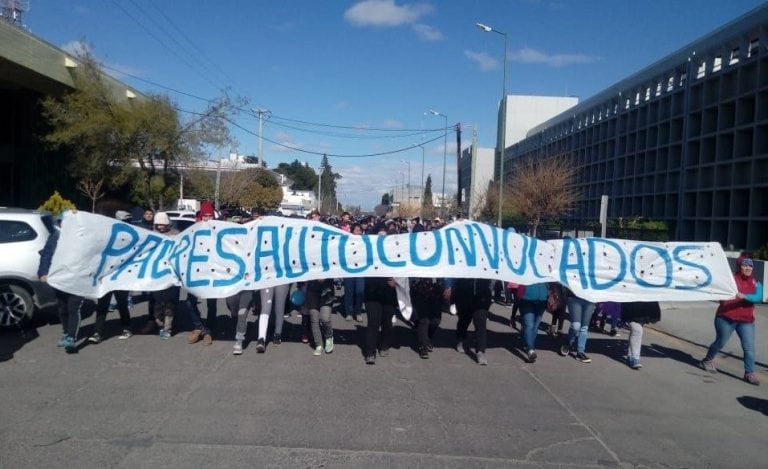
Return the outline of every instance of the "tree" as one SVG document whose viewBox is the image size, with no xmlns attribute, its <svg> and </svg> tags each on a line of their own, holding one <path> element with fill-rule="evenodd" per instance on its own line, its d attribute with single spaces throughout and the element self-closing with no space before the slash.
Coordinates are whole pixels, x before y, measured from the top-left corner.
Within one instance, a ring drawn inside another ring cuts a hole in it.
<svg viewBox="0 0 768 469">
<path fill-rule="evenodd" d="M 511 180 L 505 191 L 505 201 L 526 217 L 530 228 L 531 235 L 536 236 L 538 227 L 543 219 L 561 216 L 571 209 L 581 196 L 575 186 L 576 169 L 566 158 L 554 156 L 547 158 L 536 160 L 529 158 L 515 165 Z"/>
<path fill-rule="evenodd" d="M 272 174 L 262 168 L 248 168 L 225 173 L 221 177 L 219 199 L 221 204 L 225 206 L 244 207 L 251 209 L 257 209 L 264 212 L 278 208 L 283 197 L 283 191 Z"/>
<path fill-rule="evenodd" d="M 321 202 L 320 209 L 321 213 L 335 213 L 339 211 L 339 209 L 336 192 L 336 181 L 342 177 L 338 174 L 333 172 L 327 156 L 324 154 L 320 164 L 321 173 L 320 182 L 322 194 L 319 194 Z"/>
<path fill-rule="evenodd" d="M 166 95 L 137 96 L 134 100 L 123 97 L 106 82 L 100 66 L 90 53 L 79 58 L 81 63 L 73 72 L 75 90 L 61 97 L 49 97 L 42 101 L 43 114 L 52 129 L 43 138 L 51 146 L 67 148 L 72 156 L 69 172 L 79 180 L 104 181 L 105 188 L 116 188 L 129 184 L 134 202 L 153 208 L 163 207 L 166 201 L 177 195 L 178 169 L 205 154 L 207 147 L 231 141 L 227 125 L 227 109 L 232 107 L 226 97 L 210 105 L 208 109 L 183 124 L 174 105 Z"/>
<path fill-rule="evenodd" d="M 215 173 L 199 169 L 184 170 L 184 192 L 185 198 L 190 198 L 200 200 L 214 200 L 215 192 Z"/>
<path fill-rule="evenodd" d="M 97 200 L 105 195 L 103 188 L 104 183 L 104 179 L 99 179 L 97 182 L 91 179 L 85 178 L 78 181 L 77 189 L 91 200 L 92 204 L 92 208 L 91 212 L 95 214 L 95 206 Z"/>
<path fill-rule="evenodd" d="M 279 164 L 275 171 L 286 176 L 286 177 L 292 181 L 291 190 L 303 191 L 316 190 L 318 180 L 318 176 L 312 168 L 296 159 L 290 164 L 284 162 Z"/>
<path fill-rule="evenodd" d="M 427 176 L 425 184 L 423 197 L 422 199 L 423 201 L 421 209 L 421 213 L 423 218 L 431 219 L 435 213 L 435 209 L 433 204 L 432 185 L 431 174 Z"/>
<path fill-rule="evenodd" d="M 386 206 L 390 205 L 390 194 L 388 193 L 386 193 L 382 195 L 381 201 L 381 205 Z"/>
</svg>

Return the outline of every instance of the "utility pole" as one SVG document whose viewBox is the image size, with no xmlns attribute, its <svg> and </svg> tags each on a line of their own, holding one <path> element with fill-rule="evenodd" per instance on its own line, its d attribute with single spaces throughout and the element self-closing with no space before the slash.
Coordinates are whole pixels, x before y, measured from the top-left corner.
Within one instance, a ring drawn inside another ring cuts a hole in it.
<svg viewBox="0 0 768 469">
<path fill-rule="evenodd" d="M 476 204 L 477 192 L 475 188 L 476 176 L 477 145 L 477 136 L 478 132 L 477 125 L 473 125 L 473 134 L 471 148 L 471 167 L 469 191 L 467 195 L 468 219 L 474 220 L 474 215 Z"/>
<path fill-rule="evenodd" d="M 252 111 L 256 113 L 259 121 L 258 138 L 259 138 L 258 145 L 259 150 L 258 153 L 258 162 L 260 166 L 264 167 L 263 156 L 263 125 L 264 115 L 271 113 L 266 109 L 252 109 Z"/>
<path fill-rule="evenodd" d="M 215 209 L 218 211 L 220 208 L 220 187 L 221 165 L 221 156 L 219 153 L 217 156 L 218 160 L 216 176 L 215 191 Z"/>
</svg>

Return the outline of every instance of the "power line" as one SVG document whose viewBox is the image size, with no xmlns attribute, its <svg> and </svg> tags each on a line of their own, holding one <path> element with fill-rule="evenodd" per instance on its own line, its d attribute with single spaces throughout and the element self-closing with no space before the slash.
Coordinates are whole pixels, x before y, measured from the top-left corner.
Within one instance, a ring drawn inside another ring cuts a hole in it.
<svg viewBox="0 0 768 469">
<path fill-rule="evenodd" d="M 312 122 L 271 115 L 269 120 L 264 121 L 267 123 L 303 132 L 335 137 L 360 139 L 401 138 L 406 138 L 414 136 L 419 136 L 435 132 L 447 132 L 451 129 L 455 129 L 456 125 L 453 125 L 446 128 L 420 129 L 391 129 L 316 123 Z M 331 128 L 354 130 L 358 132 L 366 131 L 377 132 L 391 132 L 395 133 L 406 132 L 411 132 L 410 134 L 391 136 L 364 136 L 345 134 L 335 134 L 328 132 L 325 133 L 318 131 L 293 126 L 272 120 L 272 118 L 286 121 Z M 131 78 L 141 82 L 210 104 L 216 103 L 216 100 L 202 97 L 189 92 L 179 90 L 107 65 L 103 63 L 101 66 L 106 69 Z M 255 117 L 250 109 L 235 106 L 232 108 L 244 112 L 245 115 Z M 202 115 L 202 114 L 176 107 L 179 111 L 192 114 Z M 247 133 L 255 135 L 245 128 Z"/>
<path fill-rule="evenodd" d="M 150 3 L 154 9 L 160 13 L 160 14 L 181 36 L 197 52 L 199 56 L 206 60 L 210 64 L 224 77 L 230 82 L 234 84 L 236 81 L 221 67 L 215 62 L 200 48 L 196 44 L 182 29 L 178 27 L 175 23 L 159 6 L 156 1 L 150 1 Z"/>
<path fill-rule="evenodd" d="M 126 9 L 116 0 L 112 0 L 112 3 L 120 9 L 124 14 L 130 18 L 143 29 L 148 34 L 170 52 L 189 67 L 196 72 L 205 80 L 216 88 L 220 86 L 212 82 L 206 77 L 201 74 L 199 70 L 197 70 L 195 66 L 190 63 L 183 57 L 177 53 L 174 49 L 170 47 L 143 23 Z"/>
<path fill-rule="evenodd" d="M 363 158 L 395 154 L 411 150 L 417 148 L 421 145 L 436 141 L 444 137 L 444 135 L 440 135 L 434 138 L 417 145 L 410 145 L 406 147 L 388 151 L 376 153 L 355 155 L 333 154 L 334 153 L 312 151 L 284 144 L 262 136 L 261 138 L 266 141 L 287 149 L 297 151 L 302 153 L 311 154 L 319 156 L 325 155 L 329 157 L 346 158 Z M 236 127 L 247 133 L 258 137 L 258 135 L 228 118 L 224 117 L 225 120 Z"/>
<path fill-rule="evenodd" d="M 413 131 L 409 134 L 391 135 L 367 136 L 357 134 L 341 133 L 308 129 L 294 126 L 274 121 L 267 120 L 265 123 L 302 132 L 332 137 L 356 139 L 362 140 L 367 139 L 381 139 L 404 138 L 409 138 L 415 136 L 421 136 L 425 134 L 445 130 L 441 128 L 422 131 Z"/>
</svg>

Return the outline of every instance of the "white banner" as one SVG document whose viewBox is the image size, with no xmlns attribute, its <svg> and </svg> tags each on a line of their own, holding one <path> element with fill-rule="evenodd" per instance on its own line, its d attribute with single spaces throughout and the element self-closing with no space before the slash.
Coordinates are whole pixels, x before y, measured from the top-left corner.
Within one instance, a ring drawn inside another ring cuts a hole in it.
<svg viewBox="0 0 768 469">
<path fill-rule="evenodd" d="M 196 224 L 175 237 L 169 237 L 105 217 L 79 211 L 65 217 L 57 250 L 54 255 L 48 281 L 54 288 L 94 299 L 114 290 L 151 291 L 178 284 L 201 298 L 222 298 L 247 289 L 258 289 L 292 282 L 342 277 L 439 277 L 500 279 L 522 284 L 557 281 L 571 288 L 577 295 L 593 301 L 665 301 L 717 300 L 735 297 L 736 287 L 723 250 L 718 243 L 654 243 L 598 238 L 560 240 L 547 242 L 476 222 L 457 222 L 437 231 L 385 236 L 355 236 L 325 224 L 289 218 L 268 217 L 244 225 L 215 221 Z"/>
</svg>

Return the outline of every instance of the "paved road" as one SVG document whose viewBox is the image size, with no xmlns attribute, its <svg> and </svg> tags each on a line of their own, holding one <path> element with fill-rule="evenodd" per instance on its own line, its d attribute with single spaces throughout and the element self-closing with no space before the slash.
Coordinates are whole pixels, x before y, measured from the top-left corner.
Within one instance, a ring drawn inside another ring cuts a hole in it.
<svg viewBox="0 0 768 469">
<path fill-rule="evenodd" d="M 523 363 L 517 350 L 521 340 L 508 326 L 506 309 L 494 304 L 489 336 L 488 367 L 477 366 L 471 357 L 453 351 L 455 318 L 445 314 L 431 359 L 422 361 L 414 351 L 412 330 L 398 324 L 395 342 L 400 346 L 374 366 L 365 366 L 358 343 L 361 325 L 333 316 L 338 346 L 333 354 L 314 358 L 309 347 L 298 342 L 298 318 L 289 319 L 289 340 L 261 355 L 251 346 L 239 357 L 231 356 L 232 339 L 219 339 L 210 347 L 187 344 L 183 333 L 165 342 L 154 336 L 136 336 L 126 342 L 112 338 L 99 345 L 85 345 L 77 355 L 67 355 L 55 346 L 61 326 L 48 324 L 26 334 L 0 333 L 0 468 L 20 468 L 65 465 L 72 467 L 207 467 L 374 468 L 561 467 L 746 468 L 765 467 L 768 444 L 768 382 L 757 388 L 741 381 L 741 361 L 727 357 L 719 361 L 722 372 L 713 376 L 693 366 L 704 350 L 690 341 L 652 330 L 646 332 L 643 370 L 633 371 L 621 362 L 625 346 L 623 337 L 593 336 L 588 347 L 594 363 L 582 364 L 556 353 L 557 340 L 541 334 L 539 360 L 534 364 Z M 111 333 L 119 332 L 118 320 L 110 314 Z M 232 327 L 223 316 L 219 318 L 222 329 Z M 664 323 L 673 316 L 665 309 Z"/>
</svg>

